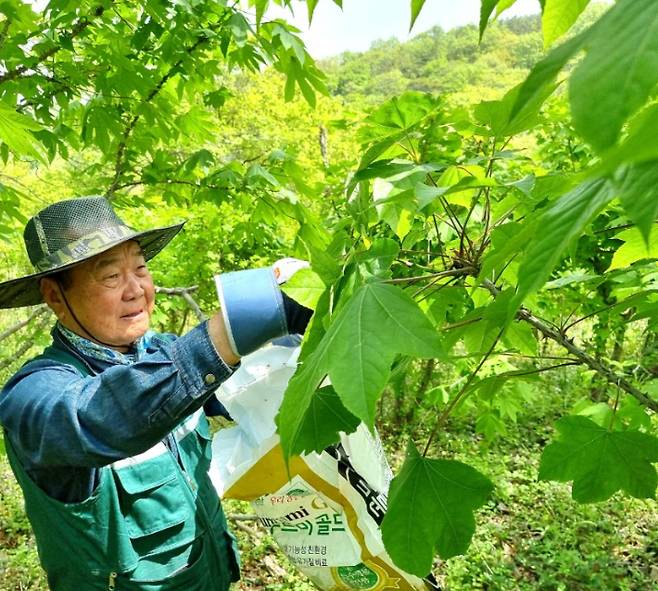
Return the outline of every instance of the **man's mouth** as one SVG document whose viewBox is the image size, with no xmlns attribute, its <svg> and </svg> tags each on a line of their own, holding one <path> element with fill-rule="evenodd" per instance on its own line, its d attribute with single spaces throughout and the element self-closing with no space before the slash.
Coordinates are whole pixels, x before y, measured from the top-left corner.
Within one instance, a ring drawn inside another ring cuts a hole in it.
<svg viewBox="0 0 658 591">
<path fill-rule="evenodd" d="M 124 315 L 120 318 L 129 319 L 133 319 L 139 317 L 144 312 L 142 308 L 140 310 L 127 314 Z"/>
</svg>

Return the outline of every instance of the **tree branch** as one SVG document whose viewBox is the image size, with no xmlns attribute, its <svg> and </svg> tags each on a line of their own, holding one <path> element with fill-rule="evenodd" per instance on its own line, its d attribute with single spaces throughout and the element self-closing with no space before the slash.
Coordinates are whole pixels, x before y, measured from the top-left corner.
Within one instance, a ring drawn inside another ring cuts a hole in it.
<svg viewBox="0 0 658 591">
<path fill-rule="evenodd" d="M 3 24 L 2 29 L 0 32 L 0 49 L 3 45 L 7 38 L 9 28 L 10 28 L 12 21 L 11 19 L 7 17 Z"/>
<path fill-rule="evenodd" d="M 646 407 L 658 413 L 658 402 L 652 399 L 629 382 L 622 376 L 617 374 L 610 368 L 575 345 L 573 341 L 532 314 L 529 310 L 522 308 L 515 314 L 518 319 L 527 322 L 548 338 L 558 343 L 583 364 L 596 372 L 609 382 L 617 386 L 635 398 Z M 493 283 L 486 280 L 482 283 L 495 297 L 501 292 Z"/>
<path fill-rule="evenodd" d="M 0 342 L 4 341 L 7 338 L 25 327 L 40 316 L 50 311 L 50 309 L 44 304 L 35 309 L 30 316 L 26 319 L 17 323 L 12 326 L 8 328 L 0 334 Z"/>
<path fill-rule="evenodd" d="M 0 84 L 16 79 L 27 71 L 34 68 L 61 50 L 64 47 L 61 45 L 55 45 L 37 57 L 36 62 L 29 65 L 25 64 L 21 64 L 11 70 L 9 70 L 0 76 Z M 69 41 L 80 35 L 93 21 L 87 17 L 81 17 L 74 25 L 70 33 L 62 34 L 67 37 Z M 92 16 L 98 18 L 104 13 L 105 9 L 103 6 L 99 6 L 93 11 Z"/>
<path fill-rule="evenodd" d="M 181 288 L 168 288 L 156 286 L 156 293 L 161 293 L 165 295 L 182 297 L 192 310 L 200 322 L 204 322 L 208 318 L 201 309 L 197 302 L 192 297 L 190 293 L 197 290 L 198 286 L 185 287 Z"/>
<path fill-rule="evenodd" d="M 13 363 L 17 361 L 35 345 L 34 339 L 35 335 L 43 329 L 48 321 L 48 316 L 47 316 L 41 320 L 36 327 L 34 333 L 27 339 L 25 339 L 19 349 L 13 352 L 10 357 L 7 358 L 0 361 L 0 370 L 4 369 Z M 40 309 L 40 313 L 43 313 L 43 309 L 48 310 L 50 309 L 44 306 L 44 308 Z M 29 321 L 37 315 L 32 315 L 28 321 Z"/>
<path fill-rule="evenodd" d="M 119 187 L 119 181 L 124 170 L 124 158 L 128 142 L 142 114 L 136 113 L 130 120 L 125 128 L 120 141 L 118 145 L 115 160 L 115 167 L 113 180 L 105 194 L 105 197 L 110 200 Z M 161 78 L 156 85 L 140 104 L 145 104 L 149 103 L 157 96 L 164 86 L 177 72 L 180 67 L 183 63 L 185 58 L 179 58 L 168 70 Z M 209 40 L 208 35 L 200 35 L 194 43 L 185 49 L 185 53 L 189 56 L 201 45 Z M 213 31 L 224 24 L 224 18 L 214 25 L 208 28 Z"/>
<path fill-rule="evenodd" d="M 463 276 L 475 274 L 476 270 L 470 267 L 462 267 L 464 268 L 452 269 L 436 273 L 406 278 L 399 278 L 384 280 L 383 283 L 393 284 L 410 283 L 426 280 L 434 280 L 445 277 Z"/>
<path fill-rule="evenodd" d="M 501 329 L 490 347 L 482 357 L 478 365 L 468 378 L 461 390 L 445 408 L 437 420 L 433 430 L 430 435 L 427 442 L 422 455 L 426 456 L 431 444 L 439 429 L 453 410 L 464 398 L 469 392 L 469 388 L 483 366 L 494 350 L 499 341 L 502 336 L 504 329 Z"/>
</svg>

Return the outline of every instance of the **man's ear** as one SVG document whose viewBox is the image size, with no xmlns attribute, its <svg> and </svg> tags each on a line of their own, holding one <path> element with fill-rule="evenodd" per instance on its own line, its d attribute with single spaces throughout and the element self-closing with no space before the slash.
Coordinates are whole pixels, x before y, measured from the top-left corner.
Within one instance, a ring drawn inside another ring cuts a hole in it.
<svg viewBox="0 0 658 591">
<path fill-rule="evenodd" d="M 65 304 L 61 291 L 61 287 L 57 281 L 49 277 L 45 277 L 40 280 L 40 289 L 44 302 L 51 308 L 58 318 L 66 311 Z"/>
</svg>

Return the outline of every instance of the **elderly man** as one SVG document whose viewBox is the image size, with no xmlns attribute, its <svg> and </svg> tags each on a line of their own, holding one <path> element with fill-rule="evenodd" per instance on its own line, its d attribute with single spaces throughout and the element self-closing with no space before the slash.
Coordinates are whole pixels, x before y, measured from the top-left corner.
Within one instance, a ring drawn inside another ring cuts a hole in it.
<svg viewBox="0 0 658 591">
<path fill-rule="evenodd" d="M 26 509 L 51 589 L 57 591 L 114 589 L 124 591 L 222 591 L 239 578 L 237 551 L 216 494 L 207 475 L 210 456 L 210 435 L 204 410 L 216 387 L 233 373 L 241 356 L 286 333 L 303 333 L 311 313 L 280 292 L 271 268 L 224 274 L 216 279 L 223 311 L 181 337 L 148 330 L 156 292 L 146 264 L 177 234 L 183 224 L 142 231 L 127 227 L 104 198 L 94 197 L 62 201 L 49 206 L 28 221 L 24 235 L 28 255 L 36 270 L 34 274 L 0 284 L 0 308 L 34 305 L 44 301 L 57 316 L 50 347 L 22 367 L 7 383 L 0 396 L 0 416 L 10 463 L 24 494 Z"/>
</svg>

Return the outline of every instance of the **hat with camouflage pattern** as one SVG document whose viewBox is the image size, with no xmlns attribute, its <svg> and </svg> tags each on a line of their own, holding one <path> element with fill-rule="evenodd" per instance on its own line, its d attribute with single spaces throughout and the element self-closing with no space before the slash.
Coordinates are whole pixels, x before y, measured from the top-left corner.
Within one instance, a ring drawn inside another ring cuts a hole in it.
<svg viewBox="0 0 658 591">
<path fill-rule="evenodd" d="M 43 277 L 71 267 L 129 240 L 135 240 L 140 244 L 146 261 L 151 259 L 161 251 L 179 231 L 185 223 L 143 231 L 134 230 L 119 218 L 106 198 L 93 196 L 60 201 L 45 208 L 27 222 L 24 232 L 24 240 L 29 258 L 37 272 L 28 276 L 0 283 L 0 308 L 14 308 L 39 304 L 43 301 L 39 287 L 39 280 Z"/>
</svg>

